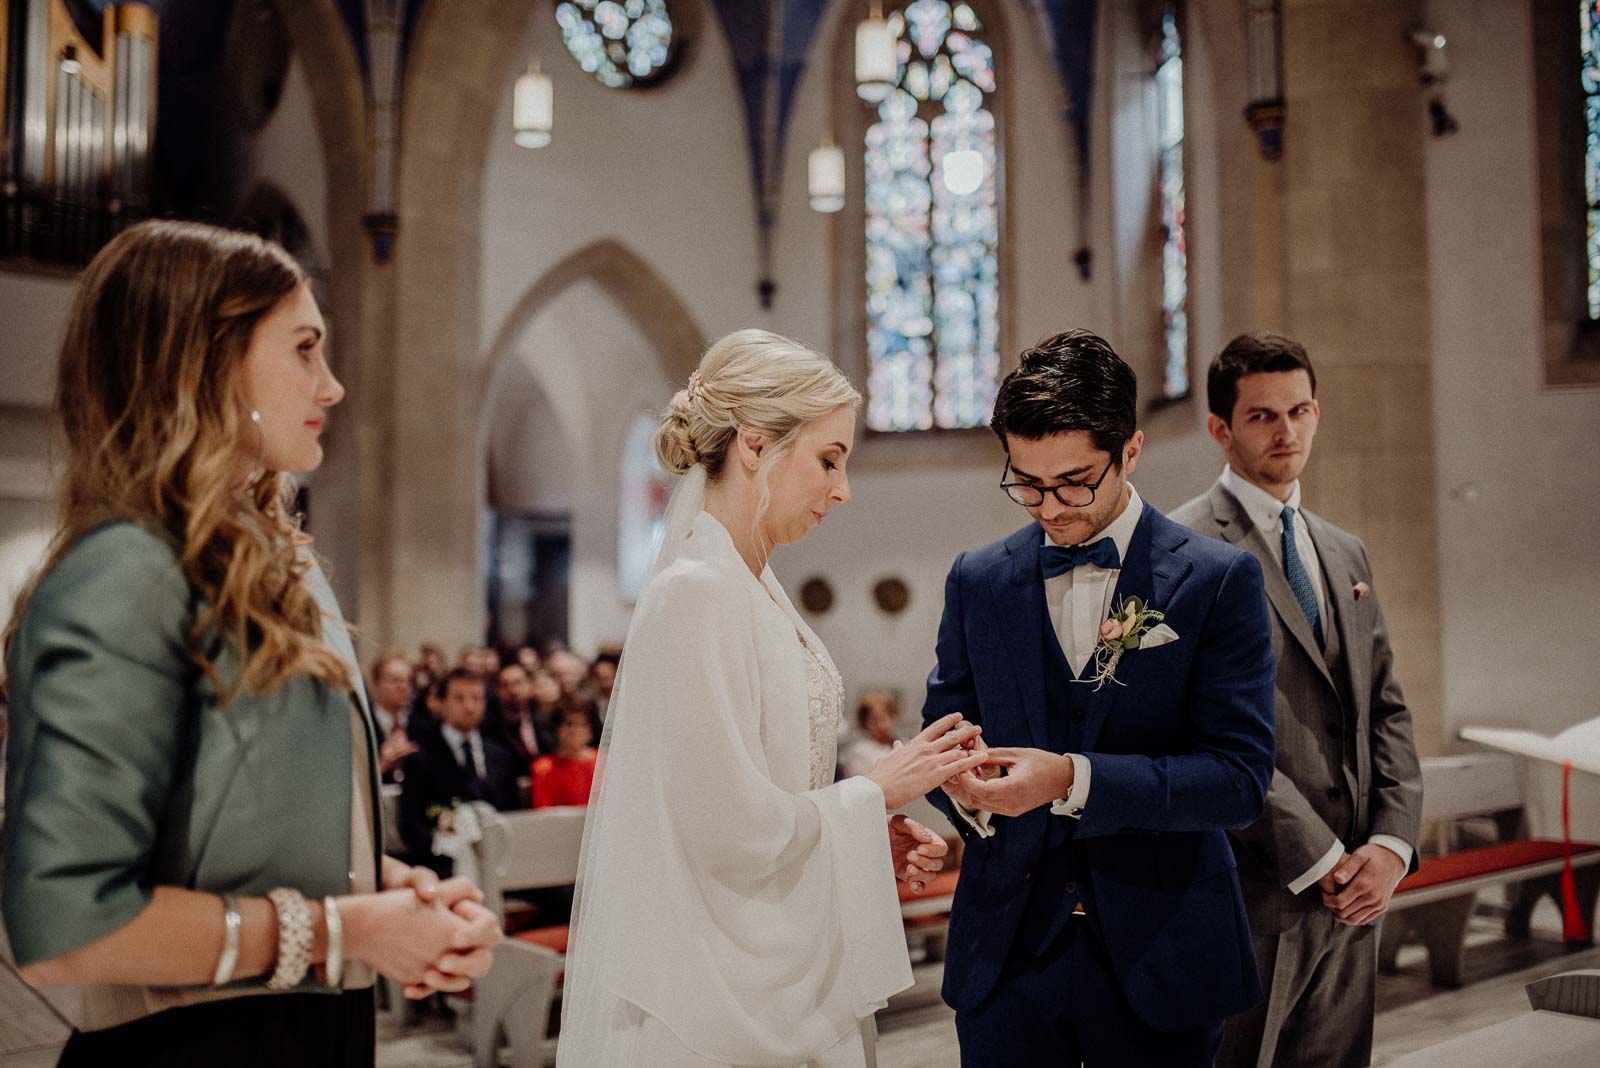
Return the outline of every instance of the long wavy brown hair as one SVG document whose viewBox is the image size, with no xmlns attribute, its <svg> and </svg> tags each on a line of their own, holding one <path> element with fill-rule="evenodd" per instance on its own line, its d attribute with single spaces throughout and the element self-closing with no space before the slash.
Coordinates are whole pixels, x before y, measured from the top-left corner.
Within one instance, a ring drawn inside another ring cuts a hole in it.
<svg viewBox="0 0 1600 1068">
<path fill-rule="evenodd" d="M 46 575 L 81 536 L 107 521 L 132 520 L 167 540 L 202 604 L 189 633 L 190 654 L 228 702 L 240 691 L 262 693 L 303 672 L 339 688 L 353 685 L 348 668 L 322 641 L 324 617 L 304 578 L 313 566 L 307 536 L 289 506 L 292 479 L 270 470 L 246 484 L 241 473 L 260 449 L 259 431 L 250 419 L 242 387 L 244 358 L 258 321 L 306 281 L 303 271 L 282 248 L 255 236 L 192 222 L 158 221 L 136 224 L 112 240 L 86 268 L 76 293 L 60 355 L 53 410 L 65 456 L 59 527 L 39 576 Z M 242 665 L 236 677 L 224 680 L 207 650 L 218 636 L 238 654 Z M 4 641 L 6 659 L 38 576 L 19 595 Z"/>
</svg>

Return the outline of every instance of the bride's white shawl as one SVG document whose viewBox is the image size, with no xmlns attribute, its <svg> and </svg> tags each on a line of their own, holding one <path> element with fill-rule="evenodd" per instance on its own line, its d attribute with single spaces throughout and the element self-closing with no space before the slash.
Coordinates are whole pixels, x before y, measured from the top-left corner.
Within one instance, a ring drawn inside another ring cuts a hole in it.
<svg viewBox="0 0 1600 1068">
<path fill-rule="evenodd" d="M 678 557 L 645 588 L 630 628 L 607 726 L 607 746 L 591 809 L 567 974 L 559 1064 L 593 1065 L 626 1001 L 661 1021 L 687 1048 L 712 1061 L 744 1065 L 795 1065 L 832 1047 L 912 980 L 894 885 L 882 791 L 862 777 L 810 790 L 808 696 L 798 629 L 815 640 L 769 570 L 757 582 L 719 521 L 702 511 Z"/>
</svg>

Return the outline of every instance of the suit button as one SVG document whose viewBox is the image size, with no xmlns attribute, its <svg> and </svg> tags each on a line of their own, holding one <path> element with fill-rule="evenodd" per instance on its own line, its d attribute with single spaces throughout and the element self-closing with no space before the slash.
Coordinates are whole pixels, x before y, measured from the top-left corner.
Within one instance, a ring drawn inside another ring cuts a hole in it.
<svg viewBox="0 0 1600 1068">
<path fill-rule="evenodd" d="M 1077 888 L 1076 883 L 1072 881 L 1068 881 L 1065 885 L 1064 889 L 1066 894 L 1071 895 L 1075 895 L 1077 892 Z"/>
<path fill-rule="evenodd" d="M 1336 787 L 1330 787 L 1327 791 L 1327 795 L 1330 801 L 1338 801 L 1341 797 L 1341 791 Z"/>
<path fill-rule="evenodd" d="M 1330 721 L 1326 724 L 1328 733 L 1332 736 L 1339 737 L 1343 733 L 1341 724 L 1335 721 Z"/>
<path fill-rule="evenodd" d="M 1028 867 L 1024 869 L 1023 876 L 1024 881 L 1031 880 L 1032 874 L 1032 867 Z"/>
</svg>

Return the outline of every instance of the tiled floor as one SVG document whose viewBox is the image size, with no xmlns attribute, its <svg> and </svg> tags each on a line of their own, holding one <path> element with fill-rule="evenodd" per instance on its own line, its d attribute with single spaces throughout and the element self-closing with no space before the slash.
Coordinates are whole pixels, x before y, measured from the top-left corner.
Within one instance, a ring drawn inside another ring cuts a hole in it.
<svg viewBox="0 0 1600 1068">
<path fill-rule="evenodd" d="M 1535 915 L 1533 939 L 1518 944 L 1501 939 L 1498 919 L 1488 914 L 1478 916 L 1469 935 L 1468 985 L 1461 990 L 1439 991 L 1429 984 L 1423 952 L 1414 946 L 1401 953 L 1399 975 L 1380 977 L 1374 1063 L 1379 1066 L 1407 1053 L 1527 1011 L 1525 984 L 1539 977 L 1580 968 L 1600 968 L 1600 947 L 1567 954 L 1559 940 L 1559 916 L 1547 901 Z M 916 986 L 894 999 L 880 1017 L 879 1068 L 952 1068 L 959 1063 L 952 1013 L 938 999 L 939 965 L 916 967 Z M 66 1030 L 61 1018 L 31 992 L 8 969 L 0 968 L 0 1064 L 7 1068 L 43 1068 L 52 1064 Z M 379 1068 L 471 1068 L 467 1044 L 439 1016 L 413 1027 L 401 1027 L 380 1016 Z M 1449 1068 L 1476 1068 L 1458 1062 Z"/>
</svg>

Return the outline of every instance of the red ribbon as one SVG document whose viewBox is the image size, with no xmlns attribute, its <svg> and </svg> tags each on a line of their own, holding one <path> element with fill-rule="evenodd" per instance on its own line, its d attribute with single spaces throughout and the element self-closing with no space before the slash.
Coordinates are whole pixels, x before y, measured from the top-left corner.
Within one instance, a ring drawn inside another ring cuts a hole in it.
<svg viewBox="0 0 1600 1068">
<path fill-rule="evenodd" d="M 1572 842 L 1570 830 L 1570 781 L 1571 765 L 1570 761 L 1563 764 L 1562 823 L 1563 827 L 1564 861 L 1561 881 L 1563 904 L 1563 938 L 1566 943 L 1588 943 L 1589 935 L 1585 919 L 1579 907 L 1572 862 Z"/>
</svg>

